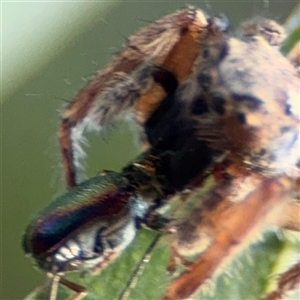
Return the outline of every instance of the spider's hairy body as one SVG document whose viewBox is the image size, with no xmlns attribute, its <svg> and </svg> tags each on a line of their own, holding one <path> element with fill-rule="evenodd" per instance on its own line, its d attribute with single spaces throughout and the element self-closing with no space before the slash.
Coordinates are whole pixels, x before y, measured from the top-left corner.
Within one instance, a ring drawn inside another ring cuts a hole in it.
<svg viewBox="0 0 300 300">
<path fill-rule="evenodd" d="M 227 150 L 237 159 L 242 159 L 252 171 L 256 166 L 259 171 L 274 174 L 289 172 L 294 169 L 299 158 L 299 133 L 298 129 L 299 123 L 299 79 L 296 71 L 292 64 L 275 49 L 269 45 L 262 36 L 253 36 L 242 40 L 231 38 L 221 41 L 218 59 L 207 57 L 206 62 L 200 57 L 200 63 L 196 62 L 196 70 L 190 78 L 180 89 L 178 96 L 183 103 L 190 103 L 191 113 L 198 120 L 199 139 L 207 142 L 211 148 L 226 152 Z M 208 47 L 205 51 L 210 52 L 212 48 Z M 212 49 L 214 53 L 217 49 Z"/>
<path fill-rule="evenodd" d="M 128 44 L 110 64 L 97 74 L 95 79 L 84 88 L 67 108 L 63 116 L 59 134 L 66 180 L 69 191 L 63 198 L 64 206 L 59 199 L 43 211 L 30 225 L 24 238 L 24 249 L 37 260 L 39 266 L 55 278 L 78 293 L 78 298 L 83 296 L 82 287 L 67 281 L 61 276 L 69 270 L 100 271 L 120 254 L 133 240 L 140 223 L 159 231 L 169 232 L 169 241 L 175 259 L 204 251 L 189 269 L 171 284 L 164 299 L 183 299 L 191 296 L 218 271 L 219 267 L 249 244 L 249 237 L 265 229 L 267 222 L 298 231 L 300 224 L 281 215 L 279 211 L 299 209 L 299 203 L 293 199 L 299 188 L 299 78 L 296 68 L 277 50 L 281 41 L 282 27 L 268 20 L 258 24 L 252 21 L 244 25 L 243 33 L 238 39 L 227 35 L 228 21 L 224 18 L 210 18 L 197 8 L 190 8 L 160 19 L 130 38 Z M 76 144 L 83 128 L 87 127 L 98 130 L 107 127 L 128 109 L 133 113 L 134 119 L 139 126 L 146 151 L 119 173 L 107 173 L 77 185 L 77 165 Z M 215 179 L 215 187 L 203 197 L 184 219 L 177 219 L 171 213 L 168 217 L 176 219 L 173 223 L 157 215 L 157 208 L 166 203 L 172 204 L 172 198 L 187 189 L 194 195 L 211 174 Z M 52 230 L 59 222 L 64 230 Z M 94 179 L 99 185 L 90 186 Z M 95 209 L 101 209 L 99 213 L 95 215 Z M 86 216 L 81 218 L 79 212 Z"/>
<path fill-rule="evenodd" d="M 243 36 L 240 40 L 233 38 L 220 39 L 219 44 L 210 46 L 206 52 L 212 52 L 212 58 L 205 61 L 201 57 L 188 81 L 178 88 L 177 98 L 186 103 L 190 103 L 191 110 L 198 122 L 198 139 L 206 142 L 211 151 L 221 152 L 222 161 L 215 159 L 215 165 L 221 164 L 221 170 L 214 189 L 199 201 L 198 208 L 192 210 L 185 219 L 175 225 L 171 242 L 175 256 L 192 255 L 205 251 L 186 273 L 172 283 L 164 299 L 179 299 L 190 297 L 214 275 L 224 261 L 230 261 L 234 255 L 247 246 L 256 234 L 265 230 L 266 226 L 271 223 L 295 230 L 299 230 L 299 202 L 293 199 L 299 190 L 299 128 L 300 124 L 299 105 L 299 79 L 297 71 L 291 63 L 258 32 Z M 282 211 L 288 212 L 291 208 L 295 210 L 294 221 L 287 221 L 288 217 L 282 215 Z M 299 274 L 293 277 L 292 287 L 299 284 Z M 223 226 L 227 229 L 222 233 Z"/>
</svg>

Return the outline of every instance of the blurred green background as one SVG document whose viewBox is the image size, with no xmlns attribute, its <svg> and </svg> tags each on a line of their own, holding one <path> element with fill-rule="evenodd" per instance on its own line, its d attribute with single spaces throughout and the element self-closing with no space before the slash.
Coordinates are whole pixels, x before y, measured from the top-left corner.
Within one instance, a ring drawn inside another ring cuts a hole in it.
<svg viewBox="0 0 300 300">
<path fill-rule="evenodd" d="M 214 1 L 109 1 L 87 2 L 57 1 L 20 2 L 7 1 L 2 3 L 2 90 L 1 123 L 2 127 L 1 146 L 1 198 L 2 203 L 1 232 L 1 299 L 22 299 L 35 287 L 44 281 L 45 276 L 32 267 L 32 262 L 24 256 L 20 246 L 21 238 L 25 227 L 33 215 L 64 190 L 61 172 L 60 157 L 56 135 L 60 114 L 64 107 L 95 72 L 106 64 L 121 46 L 126 38 L 148 23 L 189 4 L 195 5 L 202 8 L 211 14 L 223 12 L 227 15 L 233 28 L 242 21 L 257 15 L 274 19 L 282 23 L 299 1 L 249 1 Z M 137 149 L 133 133 L 124 126 L 119 126 L 114 131 L 104 134 L 104 140 L 94 135 L 89 135 L 90 146 L 87 150 L 88 156 L 87 175 L 91 176 L 103 169 L 119 170 L 122 166 L 136 155 Z M 114 273 L 114 277 L 107 280 L 104 285 L 122 285 L 122 271 Z M 139 240 L 151 238 L 149 232 L 142 232 Z M 146 284 L 144 291 L 154 288 Z M 165 276 L 164 269 L 160 266 L 162 270 L 156 270 Z M 286 247 L 277 241 L 276 247 Z M 112 295 L 100 299 L 115 299 Z M 121 270 L 114 263 L 113 270 Z M 167 255 L 162 252 L 157 257 Z M 142 296 L 131 296 L 136 299 Z"/>
</svg>

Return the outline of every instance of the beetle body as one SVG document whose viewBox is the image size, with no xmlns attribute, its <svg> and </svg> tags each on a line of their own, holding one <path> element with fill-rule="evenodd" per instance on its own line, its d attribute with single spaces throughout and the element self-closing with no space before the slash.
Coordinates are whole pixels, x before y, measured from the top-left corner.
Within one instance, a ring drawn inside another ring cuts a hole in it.
<svg viewBox="0 0 300 300">
<path fill-rule="evenodd" d="M 145 223 L 150 227 L 157 228 L 156 221 L 151 218 L 152 206 L 156 207 L 157 203 L 153 199 L 162 199 L 162 196 L 169 193 L 162 177 L 157 178 L 152 165 L 157 159 L 152 155 L 145 153 L 138 158 L 135 162 L 128 165 L 121 173 L 105 172 L 80 184 L 58 198 L 36 216 L 34 220 L 30 223 L 23 238 L 23 247 L 25 252 L 34 258 L 41 269 L 53 274 L 62 273 L 73 270 L 97 272 L 101 270 L 112 260 L 120 254 L 133 239 L 141 223 Z M 149 217 L 149 221 L 145 218 Z"/>
</svg>

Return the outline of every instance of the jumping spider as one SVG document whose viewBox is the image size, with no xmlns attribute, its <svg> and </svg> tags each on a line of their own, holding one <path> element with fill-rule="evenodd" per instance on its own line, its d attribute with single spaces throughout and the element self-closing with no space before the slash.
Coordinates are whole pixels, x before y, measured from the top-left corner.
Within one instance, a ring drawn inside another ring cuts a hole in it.
<svg viewBox="0 0 300 300">
<path fill-rule="evenodd" d="M 63 116 L 59 134 L 66 180 L 69 191 L 42 211 L 28 227 L 23 242 L 25 252 L 31 254 L 40 268 L 47 272 L 52 279 L 51 300 L 56 298 L 56 283 L 60 282 L 76 292 L 74 299 L 79 299 L 87 293 L 84 288 L 63 278 L 65 272 L 74 270 L 98 273 L 121 253 L 132 241 L 140 224 L 167 234 L 172 253 L 169 269 L 174 271 L 177 260 L 188 268 L 171 283 L 163 299 L 168 300 L 190 298 L 226 263 L 249 244 L 255 234 L 264 230 L 268 223 L 299 231 L 299 203 L 296 199 L 300 189 L 299 173 L 299 80 L 296 69 L 277 49 L 281 42 L 282 28 L 272 21 L 247 22 L 239 39 L 227 36 L 228 22 L 225 17 L 209 17 L 197 8 L 189 8 L 163 18 L 143 29 L 129 39 L 127 44 L 109 65 L 104 68 L 78 95 L 67 108 Z M 99 130 L 110 125 L 128 109 L 140 128 L 140 135 L 145 151 L 119 173 L 107 172 L 78 184 L 77 173 L 78 156 L 75 151 L 84 127 Z M 196 197 L 196 205 L 184 219 L 176 218 L 176 213 L 161 215 L 158 208 L 172 204 L 174 196 L 188 190 L 187 200 L 182 200 L 182 208 L 211 175 L 215 181 L 215 187 L 202 198 Z M 280 277 L 277 290 L 265 299 L 279 299 L 299 285 L 300 267 L 299 263 Z M 194 262 L 187 261 L 186 257 L 201 253 Z"/>
</svg>

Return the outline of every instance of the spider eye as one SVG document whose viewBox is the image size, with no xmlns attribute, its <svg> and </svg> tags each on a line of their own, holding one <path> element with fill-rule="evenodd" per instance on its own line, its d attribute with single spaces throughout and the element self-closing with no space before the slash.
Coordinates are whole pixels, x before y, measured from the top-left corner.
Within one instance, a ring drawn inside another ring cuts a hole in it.
<svg viewBox="0 0 300 300">
<path fill-rule="evenodd" d="M 206 100 L 203 94 L 201 94 L 194 98 L 192 102 L 191 113 L 196 115 L 200 115 L 208 112 L 209 110 L 207 105 Z"/>
</svg>

